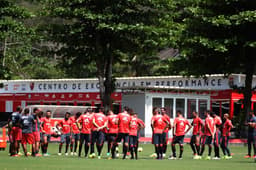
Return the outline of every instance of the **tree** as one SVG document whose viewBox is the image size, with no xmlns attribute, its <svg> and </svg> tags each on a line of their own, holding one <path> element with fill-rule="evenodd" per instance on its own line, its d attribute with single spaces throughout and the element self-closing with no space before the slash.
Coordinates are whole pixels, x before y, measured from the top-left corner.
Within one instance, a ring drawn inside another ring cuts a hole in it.
<svg viewBox="0 0 256 170">
<path fill-rule="evenodd" d="M 177 22 L 182 22 L 183 28 L 180 38 L 179 47 L 181 54 L 180 58 L 176 61 L 179 66 L 183 66 L 184 73 L 188 75 L 202 75 L 216 73 L 223 73 L 227 75 L 231 73 L 244 73 L 246 76 L 245 85 L 242 90 L 244 97 L 244 111 L 247 115 L 250 110 L 251 106 L 253 72 L 255 74 L 256 64 L 256 36 L 255 32 L 256 28 L 256 1 L 244 0 L 239 1 L 235 0 L 186 0 L 184 1 L 176 1 L 179 10 L 179 14 L 176 19 Z"/>
<path fill-rule="evenodd" d="M 86 65 L 90 63 L 95 63 L 100 86 L 100 95 L 105 109 L 110 108 L 111 102 L 111 94 L 114 89 L 113 64 L 120 60 L 120 58 L 144 54 L 144 56 L 153 56 L 160 47 L 167 46 L 171 33 L 171 15 L 172 3 L 168 0 L 132 0 L 128 1 L 122 0 L 48 0 L 45 4 L 45 11 L 47 16 L 58 18 L 62 20 L 61 24 L 56 23 L 51 25 L 48 30 L 48 34 L 52 37 L 52 41 L 60 46 L 55 52 L 59 56 L 61 56 L 64 62 L 75 63 L 78 65 Z"/>
</svg>

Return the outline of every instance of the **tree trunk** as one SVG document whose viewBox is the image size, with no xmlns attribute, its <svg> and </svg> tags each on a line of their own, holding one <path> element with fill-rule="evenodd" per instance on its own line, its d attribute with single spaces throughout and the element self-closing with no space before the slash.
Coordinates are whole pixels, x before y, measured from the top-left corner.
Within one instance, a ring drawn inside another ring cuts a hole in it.
<svg viewBox="0 0 256 170">
<path fill-rule="evenodd" d="M 254 69 L 255 65 L 253 58 L 254 57 L 249 57 L 247 63 L 246 61 L 245 72 L 246 76 L 245 81 L 245 88 L 243 92 L 244 98 L 244 108 L 245 118 L 247 118 L 251 109 L 251 105 L 252 89 L 252 85 Z"/>
<path fill-rule="evenodd" d="M 112 100 L 111 97 L 113 84 L 112 77 L 113 58 L 113 56 L 110 56 L 108 57 L 106 62 L 107 62 L 106 66 L 105 79 L 104 85 L 105 87 L 105 91 L 103 104 L 105 112 L 110 109 L 111 109 Z"/>
</svg>

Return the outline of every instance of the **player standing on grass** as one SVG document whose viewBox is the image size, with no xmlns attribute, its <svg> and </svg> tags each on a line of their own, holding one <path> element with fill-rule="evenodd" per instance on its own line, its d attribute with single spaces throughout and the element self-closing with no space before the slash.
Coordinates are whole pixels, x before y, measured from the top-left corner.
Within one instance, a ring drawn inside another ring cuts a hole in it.
<svg viewBox="0 0 256 170">
<path fill-rule="evenodd" d="M 19 144 L 21 140 L 22 136 L 21 131 L 21 124 L 20 126 L 21 114 L 22 109 L 19 105 L 16 109 L 16 112 L 13 112 L 11 115 L 10 119 L 8 121 L 8 126 L 10 130 L 10 155 L 14 157 L 16 157 L 18 156 L 18 152 Z"/>
<path fill-rule="evenodd" d="M 43 142 L 42 146 L 43 156 L 50 156 L 49 152 L 48 154 L 47 152 L 48 148 L 48 144 L 50 141 L 51 136 L 52 132 L 51 117 L 51 111 L 49 110 L 47 111 L 46 112 L 46 117 L 42 118 L 41 131 L 42 129 Z"/>
<path fill-rule="evenodd" d="M 184 137 L 185 135 L 192 127 L 188 120 L 184 118 L 181 112 L 182 111 L 177 111 L 177 116 L 174 120 L 173 131 L 173 135 L 174 133 L 172 144 L 171 143 L 172 149 L 172 156 L 168 159 L 176 159 L 176 151 L 175 144 L 177 144 L 178 143 L 180 147 L 180 152 L 179 159 L 182 159 L 183 152 L 184 148 L 183 143 L 184 145 Z M 188 128 L 186 127 L 188 126 Z M 186 129 L 187 128 L 187 131 Z"/>
<path fill-rule="evenodd" d="M 144 126 L 137 117 L 133 111 L 130 112 L 131 118 L 130 124 L 129 141 L 129 149 L 131 153 L 131 159 L 134 159 L 134 157 L 137 161 L 138 157 L 138 131 L 139 129 L 144 128 Z"/>
<path fill-rule="evenodd" d="M 231 136 L 230 132 L 233 127 L 231 120 L 229 118 L 229 114 L 225 113 L 227 114 L 224 114 L 224 122 L 222 132 L 222 137 L 221 146 L 224 156 L 223 158 L 226 159 L 231 159 L 232 157 L 230 153 L 230 150 L 228 146 L 229 142 L 229 137 Z"/>
<path fill-rule="evenodd" d="M 123 159 L 126 159 L 126 156 L 128 151 L 129 141 L 130 123 L 131 118 L 129 114 L 129 108 L 125 106 L 123 112 L 118 114 L 118 117 L 117 122 L 119 130 L 118 132 L 118 136 L 115 141 L 111 150 L 112 158 L 113 159 L 117 158 L 116 157 L 115 152 L 119 142 L 121 142 L 122 139 L 123 141 Z"/>
<path fill-rule="evenodd" d="M 165 157 L 167 149 L 168 139 L 169 141 L 168 137 L 169 137 L 168 133 L 171 128 L 171 125 L 170 118 L 167 114 L 166 112 L 166 108 L 161 108 L 161 113 L 166 120 L 168 121 L 170 126 L 168 128 L 167 127 L 163 133 L 163 157 Z"/>
<path fill-rule="evenodd" d="M 79 117 L 77 121 L 77 124 L 80 130 L 81 130 L 80 139 L 79 149 L 78 156 L 81 157 L 81 153 L 83 145 L 84 144 L 85 157 L 87 157 L 88 154 L 91 141 L 91 137 L 92 121 L 93 117 L 90 114 L 88 110 L 84 113 L 84 114 Z"/>
<path fill-rule="evenodd" d="M 62 130 L 61 139 L 59 146 L 59 154 L 58 152 L 59 157 L 62 153 L 61 154 L 62 147 L 65 141 L 66 144 L 65 155 L 68 156 L 68 150 L 71 138 L 71 134 L 72 128 L 71 130 L 72 121 L 68 118 L 70 118 L 71 113 L 67 112 L 65 114 L 65 118 L 60 121 L 57 125 L 57 129 L 61 129 L 59 128 L 60 126 Z"/>
<path fill-rule="evenodd" d="M 210 160 L 211 158 L 212 146 L 212 142 L 216 129 L 214 120 L 210 115 L 210 111 L 206 111 L 205 114 L 206 118 L 205 121 L 204 132 L 204 136 L 202 140 L 202 148 L 201 146 L 200 156 L 199 158 L 200 160 L 203 154 L 205 149 L 205 145 L 208 145 L 208 157 L 207 155 L 206 160 Z"/>
<path fill-rule="evenodd" d="M 252 151 L 251 147 L 253 144 L 254 154 L 254 159 L 256 156 L 256 131 L 254 127 L 253 126 L 254 123 L 256 123 L 256 116 L 255 116 L 253 111 L 250 111 L 249 116 L 249 117 L 246 124 L 248 127 L 248 137 L 247 141 L 248 145 L 248 154 L 244 157 L 246 158 L 250 158 L 251 156 L 251 149 Z"/>
<path fill-rule="evenodd" d="M 220 153 L 219 149 L 221 136 L 221 130 L 220 130 L 222 123 L 222 121 L 220 117 L 215 114 L 217 113 L 212 113 L 212 116 L 214 120 L 216 128 L 216 131 L 214 135 L 214 151 L 215 155 L 213 159 L 215 160 L 219 160 L 220 158 Z"/>
<path fill-rule="evenodd" d="M 40 112 L 42 111 L 38 108 L 34 108 L 33 111 L 33 115 L 35 122 L 34 124 L 33 122 L 33 134 L 35 143 L 32 145 L 36 145 L 32 147 L 36 148 L 35 149 L 35 156 L 42 156 L 39 154 L 40 140 L 41 140 L 40 131 L 41 121 L 39 115 L 40 117 Z"/>
<path fill-rule="evenodd" d="M 197 159 L 199 154 L 200 154 L 200 133 L 203 126 L 203 122 L 201 118 L 199 117 L 197 112 L 194 111 L 192 114 L 193 116 L 192 127 L 193 125 L 193 131 L 192 136 L 190 141 L 190 145 L 192 149 L 194 157 L 192 158 Z"/>
<path fill-rule="evenodd" d="M 77 121 L 81 115 L 80 111 L 79 113 L 78 111 L 75 115 L 76 116 L 71 117 L 70 119 L 72 123 L 71 127 L 72 131 L 72 137 L 70 146 L 71 156 L 76 155 L 77 155 L 76 151 L 77 151 L 78 142 L 80 139 L 80 131 L 78 126 L 77 125 Z"/>
<path fill-rule="evenodd" d="M 22 141 L 21 141 L 24 153 L 25 156 L 29 156 L 27 154 L 27 143 L 31 145 L 32 145 L 32 156 L 35 156 L 35 152 L 34 137 L 32 131 L 32 127 L 35 122 L 34 117 L 31 115 L 29 115 L 29 109 L 26 108 L 24 111 L 24 113 L 21 117 L 21 121 L 22 135 Z"/>
<path fill-rule="evenodd" d="M 98 154 L 98 159 L 101 159 L 101 154 L 105 138 L 105 134 L 104 132 L 107 127 L 107 118 L 102 111 L 103 111 L 103 108 L 100 108 L 98 113 L 95 113 L 93 117 L 93 121 L 92 136 L 91 148 L 90 157 L 94 158 L 95 156 L 94 149 L 94 145 L 96 141 L 96 145 Z"/>
<path fill-rule="evenodd" d="M 110 109 L 108 112 L 107 120 L 108 118 L 108 134 L 107 132 L 108 148 L 107 155 L 109 158 L 111 150 L 111 149 L 113 146 L 114 142 L 117 137 L 118 131 L 118 123 L 117 125 L 118 116 L 114 114 Z"/>
<path fill-rule="evenodd" d="M 168 128 L 170 126 L 168 120 L 166 120 L 166 118 L 160 114 L 159 113 L 159 109 L 157 108 L 153 108 L 153 116 L 151 120 L 151 125 L 154 136 L 152 137 L 155 139 L 153 139 L 157 156 L 157 159 L 163 159 L 163 133 L 167 127 Z"/>
</svg>

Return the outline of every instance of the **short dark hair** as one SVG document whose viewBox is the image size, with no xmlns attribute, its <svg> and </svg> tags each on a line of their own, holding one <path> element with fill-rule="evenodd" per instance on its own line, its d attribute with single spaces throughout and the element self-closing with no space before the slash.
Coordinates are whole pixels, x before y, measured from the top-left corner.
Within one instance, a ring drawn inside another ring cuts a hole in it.
<svg viewBox="0 0 256 170">
<path fill-rule="evenodd" d="M 21 106 L 17 106 L 16 111 L 18 112 L 22 111 L 22 107 Z"/>
<path fill-rule="evenodd" d="M 66 114 L 71 115 L 71 113 L 70 112 L 66 112 Z"/>
<path fill-rule="evenodd" d="M 47 110 L 46 113 L 48 112 L 52 113 L 51 110 Z"/>
<path fill-rule="evenodd" d="M 157 109 L 158 111 L 158 107 L 154 107 L 153 110 L 154 113 Z"/>
<path fill-rule="evenodd" d="M 37 110 L 39 110 L 36 106 L 33 110 L 34 114 Z"/>
<path fill-rule="evenodd" d="M 181 110 L 177 110 L 177 114 L 181 114 L 182 116 L 182 114 Z"/>
<path fill-rule="evenodd" d="M 128 112 L 130 111 L 128 110 L 130 110 L 128 106 L 124 106 L 124 110 Z"/>
<path fill-rule="evenodd" d="M 29 113 L 29 109 L 27 107 L 24 111 L 24 114 L 28 114 Z"/>
<path fill-rule="evenodd" d="M 82 113 L 81 112 L 77 112 L 76 115 L 78 118 Z"/>
<path fill-rule="evenodd" d="M 160 108 L 163 109 L 164 111 L 168 110 L 164 107 Z"/>
</svg>

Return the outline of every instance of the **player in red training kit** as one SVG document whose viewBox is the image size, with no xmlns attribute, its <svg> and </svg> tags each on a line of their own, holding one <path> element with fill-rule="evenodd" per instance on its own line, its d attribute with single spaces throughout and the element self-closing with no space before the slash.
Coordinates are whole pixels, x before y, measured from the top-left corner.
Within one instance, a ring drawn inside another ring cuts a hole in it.
<svg viewBox="0 0 256 170">
<path fill-rule="evenodd" d="M 111 150 L 112 158 L 113 159 L 117 158 L 116 157 L 115 153 L 116 147 L 117 147 L 119 142 L 123 139 L 123 159 L 125 159 L 127 154 L 129 142 L 130 123 L 131 118 L 129 114 L 129 108 L 125 106 L 123 112 L 118 114 L 118 118 L 117 122 L 119 130 L 118 133 L 118 137 L 117 137 Z"/>
<path fill-rule="evenodd" d="M 56 127 L 59 129 L 61 128 L 61 132 L 62 132 L 61 136 L 61 140 L 59 146 L 59 151 L 58 155 L 60 156 L 62 154 L 61 152 L 63 144 L 66 143 L 65 154 L 67 157 L 68 155 L 68 150 L 71 138 L 71 129 L 72 121 L 68 118 L 70 118 L 71 113 L 67 112 L 65 114 L 65 118 L 60 121 L 57 125 Z"/>
<path fill-rule="evenodd" d="M 107 137 L 108 145 L 107 156 L 110 156 L 110 152 L 114 142 L 117 136 L 118 132 L 118 123 L 117 125 L 118 116 L 115 114 L 110 110 L 109 109 L 107 118 L 108 120 L 108 130 Z"/>
<path fill-rule="evenodd" d="M 87 157 L 91 141 L 91 130 L 93 125 L 92 122 L 93 117 L 92 116 L 88 110 L 85 113 L 78 118 L 77 123 L 78 126 L 81 131 L 80 138 L 79 151 L 78 155 L 80 158 L 82 149 L 83 144 L 84 144 L 85 156 L 86 157 Z"/>
<path fill-rule="evenodd" d="M 168 140 L 169 138 L 167 137 L 169 137 L 168 133 L 171 128 L 171 125 L 170 118 L 167 114 L 166 112 L 166 108 L 161 108 L 161 113 L 166 119 L 169 123 L 169 127 L 165 129 L 165 131 L 163 133 L 163 157 L 165 157 L 167 149 Z"/>
<path fill-rule="evenodd" d="M 220 147 L 221 131 L 220 129 L 222 124 L 222 121 L 220 117 L 215 114 L 217 113 L 212 113 L 212 116 L 214 120 L 216 128 L 216 131 L 214 135 L 214 151 L 215 155 L 213 159 L 218 160 L 220 159 L 219 147 Z"/>
<path fill-rule="evenodd" d="M 168 128 L 170 126 L 168 120 L 163 116 L 159 113 L 159 109 L 157 108 L 153 108 L 153 116 L 151 120 L 151 125 L 153 133 L 153 141 L 154 143 L 157 156 L 157 159 L 162 159 L 163 157 L 163 133 L 167 127 Z"/>
<path fill-rule="evenodd" d="M 177 116 L 174 120 L 173 131 L 173 135 L 174 133 L 172 144 L 171 143 L 172 149 L 172 157 L 171 155 L 169 159 L 176 159 L 176 151 L 175 144 L 177 144 L 178 143 L 180 147 L 180 152 L 179 159 L 182 159 L 182 156 L 184 148 L 183 143 L 184 145 L 184 137 L 185 135 L 192 127 L 188 120 L 183 117 L 181 111 L 177 111 Z M 187 125 L 188 127 L 186 131 L 186 129 Z"/>
<path fill-rule="evenodd" d="M 50 141 L 51 136 L 52 132 L 51 117 L 51 111 L 49 110 L 47 111 L 46 112 L 46 117 L 42 118 L 42 120 L 41 129 L 43 138 L 43 142 L 42 146 L 43 156 L 51 156 L 47 153 L 48 145 L 48 144 Z"/>
<path fill-rule="evenodd" d="M 78 112 L 74 115 L 76 116 L 71 117 L 70 119 L 72 123 L 71 127 L 72 131 L 71 133 L 72 133 L 71 143 L 70 146 L 71 156 L 76 155 L 77 155 L 76 151 L 77 151 L 78 142 L 80 139 L 80 131 L 78 126 L 77 125 L 77 121 L 81 115 L 81 114 L 82 113 Z"/>
<path fill-rule="evenodd" d="M 230 150 L 228 146 L 229 142 L 230 132 L 233 127 L 231 120 L 229 118 L 229 114 L 225 113 L 223 119 L 224 117 L 224 122 L 222 132 L 222 137 L 221 146 L 224 156 L 223 158 L 226 159 L 231 159 L 232 157 L 230 153 Z"/>
<path fill-rule="evenodd" d="M 138 149 L 138 130 L 142 128 L 144 128 L 144 123 L 142 124 L 139 118 L 137 118 L 136 114 L 132 111 L 130 112 L 131 118 L 130 124 L 129 141 L 129 149 L 131 153 L 131 159 L 138 159 L 138 153 L 137 155 Z"/>
<path fill-rule="evenodd" d="M 98 154 L 98 159 L 101 159 L 101 152 L 103 147 L 105 135 L 104 132 L 105 132 L 105 128 L 107 128 L 107 118 L 102 111 L 103 111 L 103 108 L 100 108 L 98 113 L 95 113 L 93 117 L 93 121 L 92 136 L 91 149 L 90 153 L 91 153 L 90 157 L 95 157 L 94 149 L 94 145 L 96 141 L 96 145 Z"/>
<path fill-rule="evenodd" d="M 203 126 L 203 122 L 201 118 L 199 117 L 197 112 L 194 111 L 192 114 L 193 116 L 192 127 L 193 125 L 193 134 L 190 141 L 190 145 L 192 149 L 194 155 L 194 159 L 198 159 L 197 158 L 200 153 L 200 133 Z"/>
<path fill-rule="evenodd" d="M 211 157 L 212 147 L 212 142 L 216 129 L 215 123 L 213 118 L 210 115 L 210 111 L 206 111 L 205 114 L 206 118 L 205 121 L 204 132 L 204 136 L 202 141 L 202 145 L 200 153 L 199 159 L 201 159 L 201 157 L 203 154 L 205 149 L 205 145 L 208 145 L 209 148 L 208 153 L 208 157 L 207 155 L 206 159 L 209 160 L 211 159 L 210 155 Z"/>
<path fill-rule="evenodd" d="M 35 148 L 35 151 L 33 151 L 32 155 L 38 156 L 42 156 L 39 153 L 39 148 L 41 139 L 40 132 L 40 128 L 41 124 L 40 115 L 41 110 L 38 108 L 34 108 L 33 111 L 33 115 L 35 122 L 33 125 L 33 134 L 35 142 L 33 145 L 36 145 L 32 147 Z"/>
</svg>

